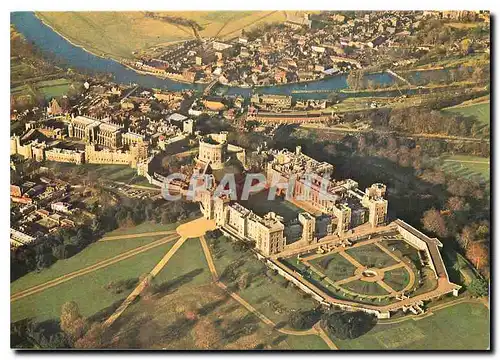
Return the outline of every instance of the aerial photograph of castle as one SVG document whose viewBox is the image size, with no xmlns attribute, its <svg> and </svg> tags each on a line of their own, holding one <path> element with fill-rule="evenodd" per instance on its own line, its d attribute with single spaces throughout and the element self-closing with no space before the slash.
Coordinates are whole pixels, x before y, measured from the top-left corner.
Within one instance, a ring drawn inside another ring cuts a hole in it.
<svg viewBox="0 0 500 360">
<path fill-rule="evenodd" d="M 490 297 L 491 182 L 490 177 L 490 12 L 486 10 L 355 10 L 193 11 L 14 11 L 10 13 L 10 345 L 11 349 L 164 350 L 328 351 L 369 350 L 491 350 Z"/>
</svg>

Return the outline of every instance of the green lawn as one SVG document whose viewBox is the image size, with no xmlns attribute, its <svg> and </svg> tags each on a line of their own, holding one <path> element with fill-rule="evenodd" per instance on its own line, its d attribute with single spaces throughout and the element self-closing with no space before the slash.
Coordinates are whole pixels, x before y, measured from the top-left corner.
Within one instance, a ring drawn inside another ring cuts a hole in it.
<svg viewBox="0 0 500 360">
<path fill-rule="evenodd" d="M 250 196 L 248 200 L 241 201 L 241 204 L 247 208 L 255 212 L 257 215 L 262 216 L 269 212 L 274 212 L 279 215 L 283 217 L 285 222 L 292 220 L 297 218 L 298 214 L 305 211 L 290 202 L 281 197 L 276 196 L 273 200 L 268 200 L 268 191 L 262 191 L 258 193 Z"/>
<path fill-rule="evenodd" d="M 392 288 L 396 291 L 400 291 L 404 289 L 408 285 L 409 281 L 409 275 L 407 270 L 403 267 L 402 267 L 384 273 L 383 281 Z"/>
<path fill-rule="evenodd" d="M 72 83 L 69 80 L 62 78 L 59 79 L 49 80 L 37 82 L 35 85 L 38 92 L 39 92 L 44 96 L 46 100 L 48 100 L 54 97 L 60 97 L 64 95 L 68 95 L 69 92 L 74 88 Z"/>
<path fill-rule="evenodd" d="M 267 269 L 264 264 L 257 259 L 250 251 L 244 252 L 233 248 L 232 242 L 224 237 L 221 237 L 218 242 L 215 251 L 213 250 L 215 265 L 220 276 L 224 274 L 224 271 L 229 264 L 235 261 L 238 261 L 236 280 L 231 282 L 224 279 L 221 279 L 226 285 L 237 284 L 237 280 L 243 273 L 247 273 L 251 274 L 251 281 L 247 288 L 237 291 L 239 295 L 272 320 L 277 323 L 287 321 L 290 310 L 299 309 L 312 309 L 318 304 L 310 298 L 304 298 L 304 293 L 291 285 L 282 277 L 278 275 L 267 276 Z"/>
<path fill-rule="evenodd" d="M 400 258 L 405 257 L 412 261 L 416 265 L 420 264 L 420 258 L 418 254 L 418 250 L 413 247 L 403 240 L 393 239 L 389 240 L 382 240 L 381 244 L 390 250 L 394 252 L 394 254 Z"/>
<path fill-rule="evenodd" d="M 460 105 L 442 110 L 445 112 L 459 114 L 464 116 L 468 116 L 475 117 L 481 124 L 490 125 L 490 102 L 483 102 L 485 103 L 473 104 L 464 106 Z"/>
<path fill-rule="evenodd" d="M 400 323 L 383 325 L 378 324 L 366 334 L 356 339 L 348 340 L 333 339 L 334 343 L 342 350 L 385 350 L 389 349 L 420 350 L 474 350 L 487 349 L 489 345 L 489 311 L 483 304 L 461 303 L 437 311 L 432 315 L 417 321 L 410 319 Z"/>
<path fill-rule="evenodd" d="M 316 269 L 323 273 L 331 280 L 335 282 L 336 281 L 353 276 L 356 269 L 357 268 L 353 265 L 346 259 L 337 253 L 333 253 L 335 254 L 330 254 L 314 259 L 310 262 Z"/>
<path fill-rule="evenodd" d="M 86 174 L 90 172 L 95 173 L 99 179 L 103 179 L 131 184 L 142 181 L 146 178 L 137 175 L 137 171 L 129 166 L 127 165 L 99 164 L 86 164 L 78 165 L 67 163 L 51 162 L 47 162 L 48 167 L 56 167 L 58 171 L 76 171 L 77 174 Z"/>
<path fill-rule="evenodd" d="M 55 263 L 50 267 L 38 272 L 31 272 L 11 283 L 11 294 L 15 293 L 43 283 L 77 270 L 81 269 L 117 255 L 159 239 L 162 236 L 153 236 L 140 238 L 101 242 L 97 242 L 90 245 L 77 254 L 68 259 L 60 260 Z"/>
<path fill-rule="evenodd" d="M 367 282 L 360 280 L 355 280 L 342 285 L 342 287 L 350 291 L 363 295 L 388 295 L 388 292 L 378 284 L 375 282 Z"/>
<path fill-rule="evenodd" d="M 125 227 L 119 228 L 106 234 L 105 236 L 116 236 L 134 234 L 144 233 L 148 232 L 165 231 L 175 230 L 179 224 L 179 223 L 164 224 L 146 221 L 134 227 Z"/>
<path fill-rule="evenodd" d="M 462 155 L 455 155 L 453 156 L 449 156 L 442 158 L 441 169 L 446 172 L 456 174 L 454 175 L 464 177 L 471 180 L 478 179 L 485 181 L 489 181 L 490 177 L 490 158 Z"/>
<path fill-rule="evenodd" d="M 385 267 L 390 266 L 397 263 L 394 259 L 379 248 L 375 245 L 370 244 L 362 246 L 348 249 L 345 252 L 354 258 L 363 265 L 368 267 L 381 268 Z"/>
<path fill-rule="evenodd" d="M 292 350 L 330 350 L 326 344 L 319 336 L 315 335 L 297 336 L 291 335 L 287 335 L 286 342 Z"/>
<path fill-rule="evenodd" d="M 171 247 L 174 243 L 168 243 L 112 265 L 83 276 L 76 278 L 41 292 L 21 299 L 11 303 L 11 323 L 26 318 L 35 318 L 39 321 L 59 317 L 61 307 L 65 302 L 74 301 L 78 303 L 82 316 L 91 316 L 125 298 L 129 293 L 114 294 L 104 288 L 112 281 L 135 279 L 150 271 Z"/>
<path fill-rule="evenodd" d="M 155 278 L 155 283 L 160 287 L 164 287 L 168 290 L 173 287 L 177 287 L 189 283 L 189 285 L 199 285 L 209 283 L 212 279 L 200 242 L 198 238 L 193 238 L 188 240 L 181 246 L 163 269 Z"/>
</svg>

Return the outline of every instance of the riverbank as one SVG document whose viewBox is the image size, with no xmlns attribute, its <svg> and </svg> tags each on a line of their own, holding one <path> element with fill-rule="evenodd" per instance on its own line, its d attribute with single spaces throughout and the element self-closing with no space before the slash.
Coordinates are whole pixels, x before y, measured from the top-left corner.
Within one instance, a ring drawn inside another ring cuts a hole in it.
<svg viewBox="0 0 500 360">
<path fill-rule="evenodd" d="M 177 77 L 171 77 L 167 75 L 163 76 L 160 76 L 160 74 L 144 71 L 137 69 L 130 65 L 125 62 L 118 62 L 125 67 L 142 75 L 152 76 L 156 77 L 160 79 L 166 79 L 177 82 L 185 84 L 193 85 L 195 84 L 194 82 L 190 82 L 186 80 L 175 78 Z M 207 83 L 198 83 L 196 84 L 205 85 L 209 83 Z"/>
<path fill-rule="evenodd" d="M 207 85 L 199 83 L 191 83 L 177 78 L 173 81 L 171 77 L 162 77 L 127 66 L 125 58 L 115 59 L 84 45 L 80 45 L 70 37 L 65 36 L 58 32 L 56 28 L 45 22 L 43 14 L 39 16 L 33 12 L 13 12 L 11 16 L 11 23 L 15 25 L 19 32 L 23 34 L 27 40 L 34 43 L 39 49 L 48 53 L 53 53 L 57 48 L 57 56 L 66 62 L 67 66 L 86 70 L 96 74 L 101 73 L 112 74 L 114 82 L 124 84 L 137 84 L 144 87 L 164 89 L 172 91 L 195 90 L 202 90 Z M 291 95 L 305 91 L 312 94 L 304 94 L 301 99 L 317 99 L 327 97 L 329 92 L 335 92 L 344 91 L 348 94 L 347 74 L 343 73 L 337 73 L 333 75 L 327 75 L 321 79 L 275 85 L 263 85 L 255 87 L 219 85 L 216 89 L 231 95 L 240 95 L 248 98 L 253 93 L 275 95 Z M 385 72 L 378 71 L 366 73 L 365 79 L 383 87 L 380 91 L 387 91 L 387 88 L 392 88 L 397 80 Z M 314 94 L 315 91 L 321 92 L 325 95 Z M 374 94 L 384 94 L 381 92 L 377 92 Z M 435 70 L 439 72 L 444 70 Z"/>
<path fill-rule="evenodd" d="M 114 61 L 121 64 L 122 63 L 118 60 L 110 56 L 104 56 L 103 54 L 99 54 L 94 51 L 90 50 L 82 45 L 78 44 L 73 40 L 64 35 L 55 28 L 50 24 L 45 21 L 44 20 L 39 14 L 39 12 L 33 12 L 35 17 L 46 26 L 52 30 L 55 33 L 72 45 L 81 49 L 88 53 L 103 59 L 108 60 Z"/>
</svg>

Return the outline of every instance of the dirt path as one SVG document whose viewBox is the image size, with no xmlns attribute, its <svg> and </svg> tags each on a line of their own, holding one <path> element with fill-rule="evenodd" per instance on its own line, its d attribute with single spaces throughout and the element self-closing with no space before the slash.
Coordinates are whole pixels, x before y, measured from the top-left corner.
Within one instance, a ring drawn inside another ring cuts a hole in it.
<svg viewBox="0 0 500 360">
<path fill-rule="evenodd" d="M 127 239 L 137 238 L 144 237 L 153 236 L 168 235 L 176 233 L 175 229 L 169 231 L 148 232 L 144 233 L 132 234 L 123 235 L 109 236 L 101 238 L 98 242 L 109 241 Z"/>
<path fill-rule="evenodd" d="M 236 301 L 250 312 L 256 316 L 267 325 L 272 327 L 277 331 L 284 334 L 296 336 L 317 335 L 321 337 L 329 347 L 331 349 L 336 350 L 338 349 L 320 327 L 319 324 L 308 330 L 297 330 L 280 328 L 276 328 L 276 324 L 270 319 L 260 312 L 240 296 L 237 294 L 229 290 L 226 285 L 219 281 L 218 274 L 208 245 L 204 236 L 200 236 L 200 241 L 211 273 L 216 285 L 227 293 Z"/>
<path fill-rule="evenodd" d="M 214 282 L 217 282 L 219 278 L 213 259 L 211 255 L 209 247 L 204 236 L 200 236 L 200 240 L 204 254 L 205 256 Z"/>
<path fill-rule="evenodd" d="M 488 161 L 481 161 L 463 160 L 459 160 L 447 159 L 443 161 L 446 162 L 452 162 L 465 163 L 482 164 L 488 165 L 491 163 Z"/>
<path fill-rule="evenodd" d="M 11 302 L 21 299 L 30 295 L 32 295 L 61 284 L 77 277 L 85 275 L 114 264 L 132 257 L 149 250 L 167 243 L 177 238 L 177 235 L 171 235 L 137 248 L 130 250 L 108 259 L 101 261 L 96 264 L 87 267 L 70 273 L 49 281 L 11 295 Z"/>
<path fill-rule="evenodd" d="M 150 272 L 148 276 L 142 280 L 139 284 L 128 296 L 124 301 L 118 308 L 103 324 L 106 327 L 108 327 L 114 323 L 128 307 L 142 292 L 146 288 L 149 283 L 164 267 L 176 252 L 184 243 L 188 239 L 181 237 L 165 255 L 155 266 Z"/>
</svg>

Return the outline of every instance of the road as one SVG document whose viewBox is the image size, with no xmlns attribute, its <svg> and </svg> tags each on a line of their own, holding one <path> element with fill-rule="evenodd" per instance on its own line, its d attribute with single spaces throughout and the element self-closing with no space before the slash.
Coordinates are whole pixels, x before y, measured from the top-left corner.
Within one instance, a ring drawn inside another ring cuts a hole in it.
<svg viewBox="0 0 500 360">
<path fill-rule="evenodd" d="M 463 160 L 459 160 L 447 159 L 443 161 L 446 162 L 452 162 L 465 163 L 482 164 L 488 165 L 491 163 L 488 161 L 481 161 Z"/>
<path fill-rule="evenodd" d="M 73 272 L 64 275 L 57 278 L 16 293 L 11 295 L 11 302 L 19 300 L 23 298 L 43 291 L 73 279 L 107 267 L 132 257 L 149 250 L 167 243 L 178 237 L 176 234 L 174 234 L 125 252 L 113 257 L 106 259 L 95 264 Z"/>
<path fill-rule="evenodd" d="M 128 307 L 142 292 L 147 286 L 152 279 L 165 267 L 168 262 L 177 251 L 184 243 L 188 238 L 181 237 L 174 245 L 165 255 L 155 266 L 150 272 L 148 276 L 143 279 L 139 284 L 128 296 L 124 301 L 112 315 L 103 323 L 104 327 L 108 327 L 112 325 L 122 314 Z"/>
<path fill-rule="evenodd" d="M 177 233 L 173 230 L 169 231 L 147 232 L 143 233 L 133 234 L 120 235 L 114 236 L 107 236 L 102 238 L 97 242 L 107 241 L 120 240 L 137 238 L 153 236 L 166 235 Z"/>
</svg>

